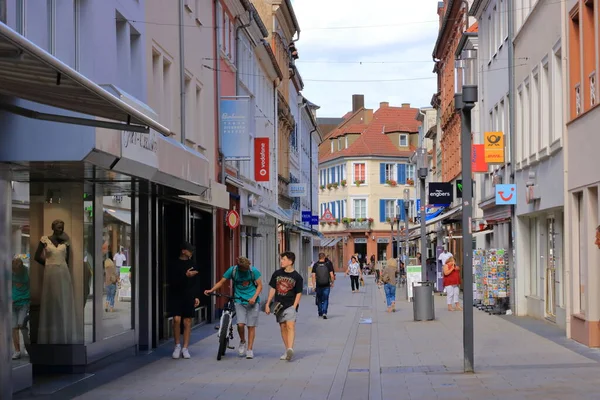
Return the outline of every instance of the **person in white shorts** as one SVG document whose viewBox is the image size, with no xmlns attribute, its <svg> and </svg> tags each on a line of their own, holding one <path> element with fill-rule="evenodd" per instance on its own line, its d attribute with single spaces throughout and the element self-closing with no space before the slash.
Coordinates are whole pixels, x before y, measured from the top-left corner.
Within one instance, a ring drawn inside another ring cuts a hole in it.
<svg viewBox="0 0 600 400">
<path fill-rule="evenodd" d="M 449 257 L 446 261 L 446 263 L 443 268 L 444 279 L 443 277 L 444 285 L 444 289 L 447 295 L 447 301 L 448 311 L 458 311 L 462 310 L 459 300 L 460 286 L 461 281 L 460 272 L 460 268 L 456 265 L 453 257 Z"/>
<path fill-rule="evenodd" d="M 219 289 L 223 284 L 229 280 L 233 281 L 233 289 L 238 331 L 240 342 L 238 349 L 239 356 L 251 359 L 254 357 L 253 350 L 260 309 L 260 300 L 259 295 L 262 290 L 261 272 L 251 264 L 249 258 L 239 257 L 236 265 L 229 268 L 224 274 L 222 279 L 211 289 L 204 291 L 205 295 L 209 295 Z M 248 334 L 248 341 L 246 342 L 245 330 L 247 326 Z"/>
</svg>

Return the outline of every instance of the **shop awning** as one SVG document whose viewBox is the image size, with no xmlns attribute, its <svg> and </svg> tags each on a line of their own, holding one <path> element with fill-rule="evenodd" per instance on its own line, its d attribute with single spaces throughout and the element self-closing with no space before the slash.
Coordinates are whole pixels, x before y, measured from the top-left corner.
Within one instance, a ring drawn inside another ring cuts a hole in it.
<svg viewBox="0 0 600 400">
<path fill-rule="evenodd" d="M 128 225 L 131 225 L 131 211 L 121 210 L 108 208 L 104 208 L 104 213 L 111 216 L 119 221 L 124 223 Z"/>
<path fill-rule="evenodd" d="M 482 236 L 493 233 L 493 229 L 485 229 L 487 230 L 483 230 L 475 232 L 472 233 L 472 237 Z M 453 235 L 451 238 L 454 239 L 462 239 L 463 236 L 461 235 Z M 446 238 L 450 238 L 447 235 Z"/>
<path fill-rule="evenodd" d="M 142 132 L 148 132 L 150 127 L 165 136 L 173 135 L 169 129 L 113 95 L 75 70 L 53 56 L 0 21 L 0 94 L 11 96 L 38 103 L 112 121 L 107 121 L 48 114 L 42 113 L 10 104 L 0 103 L 0 108 L 26 117 L 44 120 Z"/>
<path fill-rule="evenodd" d="M 456 214 L 462 210 L 462 206 L 458 206 L 458 207 L 452 209 L 445 212 L 445 213 L 438 216 L 427 221 L 426 222 L 426 226 L 428 226 L 444 220 L 447 219 Z M 421 226 L 420 225 L 416 225 L 416 226 L 409 229 L 410 234 L 411 233 L 416 231 L 420 231 Z"/>
<path fill-rule="evenodd" d="M 339 238 L 336 238 L 331 241 L 325 246 L 322 245 L 322 247 L 334 247 L 339 242 L 342 240 L 342 237 L 337 237 Z"/>
<path fill-rule="evenodd" d="M 282 214 L 280 214 L 276 212 L 260 206 L 260 210 L 266 214 L 276 219 L 281 222 L 286 223 L 290 223 L 293 221 L 287 217 L 286 217 Z"/>
</svg>

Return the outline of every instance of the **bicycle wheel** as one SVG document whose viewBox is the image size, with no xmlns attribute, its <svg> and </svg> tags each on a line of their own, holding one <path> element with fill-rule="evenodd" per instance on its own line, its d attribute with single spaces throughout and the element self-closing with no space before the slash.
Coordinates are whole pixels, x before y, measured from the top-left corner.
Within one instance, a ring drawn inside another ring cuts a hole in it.
<svg viewBox="0 0 600 400">
<path fill-rule="evenodd" d="M 219 347 L 218 351 L 217 360 L 221 360 L 221 356 L 225 355 L 228 339 L 228 329 L 230 321 L 230 314 L 224 314 L 221 321 L 221 325 L 219 333 Z"/>
</svg>

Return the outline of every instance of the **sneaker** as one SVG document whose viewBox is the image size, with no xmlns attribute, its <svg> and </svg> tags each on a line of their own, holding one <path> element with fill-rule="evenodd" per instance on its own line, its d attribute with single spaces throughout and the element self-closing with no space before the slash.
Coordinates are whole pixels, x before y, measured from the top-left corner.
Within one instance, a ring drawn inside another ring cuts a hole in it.
<svg viewBox="0 0 600 400">
<path fill-rule="evenodd" d="M 285 355 L 287 361 L 291 361 L 294 355 L 294 350 L 292 348 L 288 348 Z"/>
<path fill-rule="evenodd" d="M 191 356 L 188 349 L 187 348 L 183 348 L 182 351 L 182 355 L 184 359 L 190 359 L 191 357 Z"/>
<path fill-rule="evenodd" d="M 12 360 L 16 360 L 21 358 L 21 352 L 14 352 L 12 356 Z"/>
<path fill-rule="evenodd" d="M 280 358 L 280 360 L 287 360 L 287 352 L 283 354 Z"/>
<path fill-rule="evenodd" d="M 246 353 L 246 359 L 253 359 L 254 357 L 253 351 L 251 350 L 247 350 Z"/>
<path fill-rule="evenodd" d="M 324 320 L 328 319 L 326 314 L 324 314 L 323 317 Z"/>
<path fill-rule="evenodd" d="M 246 351 L 246 343 L 244 342 L 240 342 L 238 349 L 238 354 L 241 358 L 242 357 L 245 355 Z"/>
<path fill-rule="evenodd" d="M 180 345 L 176 345 L 174 350 L 172 354 L 172 358 L 174 359 L 178 359 L 181 358 L 181 354 L 182 350 Z"/>
</svg>

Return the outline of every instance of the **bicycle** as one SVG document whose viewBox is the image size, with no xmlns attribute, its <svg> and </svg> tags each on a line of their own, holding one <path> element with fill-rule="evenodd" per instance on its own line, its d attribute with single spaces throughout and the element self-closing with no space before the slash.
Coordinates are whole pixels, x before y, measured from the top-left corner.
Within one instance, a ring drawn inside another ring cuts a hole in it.
<svg viewBox="0 0 600 400">
<path fill-rule="evenodd" d="M 222 356 L 224 356 L 227 349 L 234 349 L 234 346 L 229 346 L 229 341 L 234 339 L 233 330 L 233 322 L 232 322 L 236 315 L 234 300 L 236 297 L 231 296 L 219 293 L 210 293 L 215 296 L 227 298 L 227 301 L 223 309 L 223 312 L 221 316 L 217 335 L 219 342 L 217 360 L 221 360 Z"/>
</svg>

